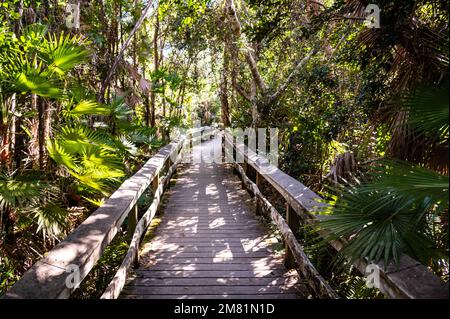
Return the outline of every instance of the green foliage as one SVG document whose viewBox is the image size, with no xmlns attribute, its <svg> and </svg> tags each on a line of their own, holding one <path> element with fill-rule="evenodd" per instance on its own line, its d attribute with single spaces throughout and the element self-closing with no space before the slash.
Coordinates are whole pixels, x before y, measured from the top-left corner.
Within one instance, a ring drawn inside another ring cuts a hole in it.
<svg viewBox="0 0 450 319">
<path fill-rule="evenodd" d="M 371 261 L 377 261 L 381 259 L 387 264 L 392 261 L 398 262 L 400 253 L 405 252 L 428 264 L 438 265 L 442 260 L 448 260 L 448 246 L 440 235 L 446 230 L 441 222 L 442 214 L 448 213 L 449 179 L 447 175 L 440 174 L 420 166 L 396 160 L 384 160 L 378 162 L 367 175 L 370 179 L 360 185 L 344 190 L 330 208 L 332 214 L 329 220 L 321 222 L 322 227 L 332 230 L 331 238 L 347 238 L 348 242 L 340 252 L 341 258 L 353 261 L 363 257 Z M 402 100 L 405 111 L 410 114 L 410 119 L 402 125 L 409 125 L 420 134 L 436 137 L 441 141 L 448 141 L 448 86 L 437 89 L 419 89 L 404 96 Z"/>
<path fill-rule="evenodd" d="M 104 251 L 102 256 L 85 280 L 81 283 L 80 287 L 71 295 L 71 298 L 76 299 L 87 299 L 100 298 L 103 293 L 113 278 L 127 253 L 129 246 L 126 235 L 118 235 L 113 241 Z"/>
<path fill-rule="evenodd" d="M 0 256 L 0 295 L 4 293 L 8 288 L 12 286 L 13 283 L 19 279 L 19 276 L 15 273 L 16 266 L 13 261 L 6 257 Z"/>
<path fill-rule="evenodd" d="M 403 111 L 408 112 L 409 116 L 407 124 L 411 126 L 416 134 L 431 137 L 442 143 L 444 142 L 448 143 L 449 135 L 449 124 L 448 120 L 449 114 L 449 82 L 444 82 L 438 87 L 430 86 L 420 87 L 413 92 L 402 97 L 400 101 Z"/>
<path fill-rule="evenodd" d="M 32 220 L 38 226 L 37 231 L 42 233 L 44 237 L 58 237 L 64 234 L 67 229 L 68 221 L 68 214 L 67 210 L 63 208 L 58 198 L 58 189 L 46 181 L 36 179 L 35 174 L 30 173 L 16 177 L 4 174 L 0 175 L 0 209 L 2 212 L 13 211 L 19 216 L 19 219 L 28 220 Z"/>
<path fill-rule="evenodd" d="M 25 205 L 27 201 L 35 199 L 39 197 L 46 187 L 47 185 L 38 180 L 34 180 L 26 177 L 13 178 L 12 176 L 1 174 L 0 177 L 0 209 L 5 210 L 9 208 L 13 208 L 19 206 Z"/>
<path fill-rule="evenodd" d="M 34 209 L 34 217 L 37 221 L 37 231 L 42 233 L 45 238 L 48 235 L 52 235 L 57 236 L 65 233 L 68 229 L 68 220 L 69 214 L 67 210 L 63 208 L 60 203 L 49 202 L 44 205 Z"/>
<path fill-rule="evenodd" d="M 333 282 L 338 282 L 337 288 L 337 292 L 342 296 L 348 299 L 383 299 L 384 297 L 382 293 L 375 288 L 367 288 L 365 278 L 358 275 L 355 270 L 349 270 L 348 272 L 339 274 L 330 281 Z"/>
<path fill-rule="evenodd" d="M 398 263 L 400 252 L 406 252 L 423 261 L 445 257 L 445 252 L 439 253 L 434 247 L 432 239 L 428 236 L 429 232 L 427 218 L 436 218 L 434 202 L 428 197 L 422 200 L 416 200 L 411 196 L 405 197 L 388 190 L 377 188 L 377 191 L 368 192 L 363 187 L 348 190 L 332 205 L 332 214 L 329 219 L 320 223 L 323 228 L 331 231 L 333 235 L 328 237 L 327 241 L 341 237 L 350 238 L 345 246 L 339 253 L 341 258 L 339 262 L 348 261 L 352 262 L 363 257 L 370 262 L 377 262 L 382 260 L 387 264 L 393 261 Z"/>
<path fill-rule="evenodd" d="M 84 48 L 88 43 L 85 39 L 80 36 L 64 35 L 63 33 L 58 37 L 54 34 L 47 35 L 47 28 L 39 24 L 34 24 L 26 27 L 22 35 L 18 40 L 13 33 L 7 33 L 3 38 L 3 43 L 0 44 L 0 48 L 4 48 L 0 51 L 0 73 L 1 77 L 0 84 L 4 87 L 4 91 L 22 93 L 20 94 L 33 93 L 43 97 L 52 98 L 61 98 L 63 84 L 61 81 L 61 77 L 76 66 L 86 60 L 88 53 Z"/>
<path fill-rule="evenodd" d="M 62 127 L 54 140 L 48 141 L 47 146 L 49 154 L 56 163 L 65 167 L 69 173 L 79 181 L 82 185 L 97 191 L 107 196 L 109 188 L 105 182 L 116 182 L 125 175 L 123 169 L 122 160 L 115 146 L 121 142 L 105 133 L 94 131 L 81 125 Z"/>
<path fill-rule="evenodd" d="M 82 100 L 73 107 L 72 109 L 68 110 L 64 110 L 62 115 L 66 117 L 73 117 L 77 118 L 84 115 L 110 115 L 112 110 L 108 108 L 108 107 L 96 102 L 87 100 Z"/>
</svg>

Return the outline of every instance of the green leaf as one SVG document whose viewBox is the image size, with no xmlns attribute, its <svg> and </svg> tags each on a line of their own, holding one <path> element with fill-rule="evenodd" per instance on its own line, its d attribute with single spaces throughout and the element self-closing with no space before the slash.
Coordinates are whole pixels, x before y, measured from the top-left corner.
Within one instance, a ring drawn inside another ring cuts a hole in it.
<svg viewBox="0 0 450 319">
<path fill-rule="evenodd" d="M 65 116 L 72 117 L 78 117 L 84 115 L 110 115 L 111 111 L 111 109 L 105 105 L 102 104 L 94 101 L 84 100 L 80 102 L 77 105 L 69 111 L 65 112 Z"/>
<path fill-rule="evenodd" d="M 69 215 L 69 212 L 58 204 L 50 202 L 36 210 L 33 216 L 37 219 L 38 231 L 43 233 L 44 237 L 49 236 L 55 236 L 57 237 L 63 234 L 67 228 L 69 223 L 68 219 Z"/>
</svg>

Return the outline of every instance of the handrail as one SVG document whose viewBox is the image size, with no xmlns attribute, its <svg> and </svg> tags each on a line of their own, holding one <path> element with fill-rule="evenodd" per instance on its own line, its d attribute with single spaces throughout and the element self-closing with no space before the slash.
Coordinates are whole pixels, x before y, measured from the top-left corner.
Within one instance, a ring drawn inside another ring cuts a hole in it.
<svg viewBox="0 0 450 319">
<path fill-rule="evenodd" d="M 139 266 L 139 247 L 142 236 L 156 214 L 160 201 L 165 190 L 169 184 L 172 176 L 176 170 L 178 165 L 181 161 L 181 156 L 178 156 L 174 164 L 169 168 L 167 173 L 160 183 L 156 182 L 152 183 L 154 198 L 148 209 L 142 217 L 136 227 L 127 253 L 123 261 L 116 274 L 102 295 L 100 299 L 114 299 L 118 298 L 126 282 L 128 273 L 132 266 Z"/>
<path fill-rule="evenodd" d="M 155 193 L 155 198 L 158 202 L 170 177 L 164 178 L 160 188 L 160 179 L 159 175 L 165 166 L 170 166 L 167 175 L 171 175 L 175 170 L 180 158 L 180 154 L 185 142 L 184 137 L 178 136 L 176 140 L 162 148 L 133 176 L 124 182 L 108 199 L 79 226 L 40 260 L 35 263 L 1 298 L 8 299 L 20 299 L 24 298 L 37 299 L 45 299 L 68 298 L 88 274 L 102 255 L 105 249 L 111 242 L 119 230 L 124 220 L 128 215 L 129 233 L 138 232 L 142 235 L 146 222 L 139 223 L 136 230 L 137 218 L 137 201 L 151 184 Z M 150 221 L 156 211 L 155 205 L 153 203 L 143 218 Z M 187 135 L 193 135 L 210 128 L 206 127 L 187 131 Z M 134 235 L 130 247 L 136 255 L 137 245 L 137 240 Z M 116 297 L 117 292 L 110 295 Z M 123 264 L 119 270 L 123 271 Z"/>
<path fill-rule="evenodd" d="M 242 143 L 236 144 L 232 135 L 229 131 L 225 131 L 224 142 L 232 146 L 235 152 L 239 152 L 244 159 L 243 168 L 236 162 L 237 169 L 244 181 L 248 165 L 252 167 L 256 174 L 256 191 L 263 178 L 285 199 L 287 205 L 287 224 L 291 227 L 298 227 L 299 218 L 303 223 L 314 224 L 321 218 L 316 214 L 326 205 L 319 196 L 300 182 L 270 164 L 266 158 L 257 154 Z M 391 264 L 385 267 L 383 263 L 377 264 L 380 276 L 380 291 L 391 298 L 402 298 L 421 299 L 425 298 L 448 299 L 449 295 L 448 283 L 444 283 L 440 278 L 430 272 L 428 268 L 403 253 L 398 264 Z M 292 258 L 296 260 L 301 257 L 298 252 L 292 251 L 294 243 L 287 241 L 286 264 L 292 264 Z M 354 264 L 361 273 L 365 274 L 367 262 L 360 260 Z M 338 252 L 343 246 L 342 242 L 335 240 L 329 244 Z M 263 196 L 259 193 L 256 206 L 260 207 L 265 202 Z M 325 236 L 328 232 L 322 231 L 320 235 Z M 271 208 L 269 213 L 273 215 Z M 316 282 L 315 278 L 310 278 Z"/>
</svg>

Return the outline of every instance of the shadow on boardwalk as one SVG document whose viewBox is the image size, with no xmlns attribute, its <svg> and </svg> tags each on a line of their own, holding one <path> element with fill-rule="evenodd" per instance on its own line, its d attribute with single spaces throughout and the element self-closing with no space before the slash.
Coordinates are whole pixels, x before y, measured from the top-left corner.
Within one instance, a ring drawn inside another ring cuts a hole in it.
<svg viewBox="0 0 450 319">
<path fill-rule="evenodd" d="M 149 244 L 144 245 L 139 269 L 135 270 L 122 293 L 121 298 L 159 298 L 164 299 L 175 298 L 179 299 L 208 298 L 306 298 L 305 293 L 299 293 L 298 277 L 294 271 L 289 271 L 284 267 L 282 256 L 277 256 L 271 248 L 274 242 L 262 224 L 256 219 L 253 202 L 247 192 L 241 188 L 241 183 L 228 164 L 186 164 L 180 167 L 180 172 L 175 185 L 166 195 L 166 203 L 162 208 L 164 212 L 163 220 L 157 231 L 156 236 Z M 205 143 L 194 150 L 194 156 L 212 152 L 211 148 L 220 146 L 220 138 Z"/>
</svg>

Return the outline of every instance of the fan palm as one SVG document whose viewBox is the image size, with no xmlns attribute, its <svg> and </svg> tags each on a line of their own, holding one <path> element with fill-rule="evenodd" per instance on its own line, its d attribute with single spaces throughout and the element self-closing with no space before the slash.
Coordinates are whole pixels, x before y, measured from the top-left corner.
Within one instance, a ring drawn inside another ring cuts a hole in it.
<svg viewBox="0 0 450 319">
<path fill-rule="evenodd" d="M 48 30 L 46 26 L 39 24 L 33 24 L 25 27 L 19 37 L 5 29 L 0 29 L 0 91 L 5 99 L 13 94 L 18 94 L 28 96 L 32 94 L 48 99 L 63 101 L 67 99 L 68 93 L 67 88 L 68 72 L 77 65 L 85 61 L 89 53 L 86 49 L 88 42 L 81 36 L 48 34 Z M 37 225 L 37 230 L 47 236 L 57 236 L 64 232 L 67 222 L 68 212 L 62 208 L 58 198 L 53 195 L 58 193 L 57 188 L 50 183 L 41 181 L 39 177 L 24 175 L 24 172 L 15 172 L 14 176 L 6 173 L 0 176 L 0 208 L 2 228 L 7 238 L 14 234 L 14 227 L 17 217 L 21 219 L 27 219 Z M 76 105 L 67 112 L 69 118 L 85 114 L 87 109 L 94 114 L 104 114 L 104 107 L 89 101 L 79 101 Z M 1 112 L 2 127 L 7 127 L 10 120 L 10 112 L 4 103 L 0 103 L 2 107 Z M 17 104 L 16 117 L 26 116 L 27 110 L 25 102 L 22 106 Z M 75 169 L 74 160 L 70 161 L 61 146 L 62 159 L 71 169 Z M 4 147 L 2 140 L 0 150 Z M 88 156 L 92 157 L 91 153 L 87 152 Z"/>
<path fill-rule="evenodd" d="M 57 188 L 46 182 L 36 178 L 35 174 L 29 174 L 16 177 L 5 174 L 0 174 L 0 230 L 3 232 L 6 243 L 14 237 L 14 231 L 12 221 L 17 219 L 28 220 L 36 223 L 38 227 L 38 231 L 42 233 L 44 237 L 61 235 L 66 230 L 68 222 L 68 211 L 62 208 L 56 195 L 59 193 Z"/>
<path fill-rule="evenodd" d="M 331 214 L 328 219 L 320 223 L 320 227 L 329 229 L 333 233 L 326 240 L 341 238 L 346 239 L 346 245 L 340 252 L 340 260 L 354 260 L 362 258 L 372 261 L 397 262 L 401 252 L 405 252 L 428 264 L 433 264 L 440 260 L 448 260 L 448 247 L 445 241 L 449 234 L 441 217 L 448 214 L 449 178 L 420 165 L 415 165 L 402 161 L 385 159 L 369 167 L 368 182 L 343 190 L 327 211 Z M 410 115 L 404 124 L 409 126 L 415 133 L 435 138 L 441 143 L 448 143 L 448 89 L 419 89 L 402 98 L 402 108 Z"/>
<path fill-rule="evenodd" d="M 92 130 L 80 124 L 77 125 L 61 127 L 53 140 L 47 142 L 47 147 L 50 156 L 56 163 L 65 167 L 69 173 L 79 181 L 83 185 L 107 195 L 109 189 L 104 181 L 114 182 L 124 176 L 122 158 L 117 150 L 118 143 L 116 138 L 104 133 Z"/>
<path fill-rule="evenodd" d="M 80 36 L 65 35 L 61 34 L 59 37 L 54 34 L 47 35 L 47 28 L 39 24 L 34 24 L 26 27 L 23 31 L 22 35 L 18 40 L 12 33 L 2 39 L 5 42 L 0 45 L 0 57 L 0 84 L 4 89 L 5 92 L 14 92 L 23 94 L 32 93 L 44 97 L 57 98 L 61 96 L 63 85 L 63 76 L 77 65 L 85 61 L 89 53 L 85 48 L 88 43 L 85 39 Z"/>
</svg>

